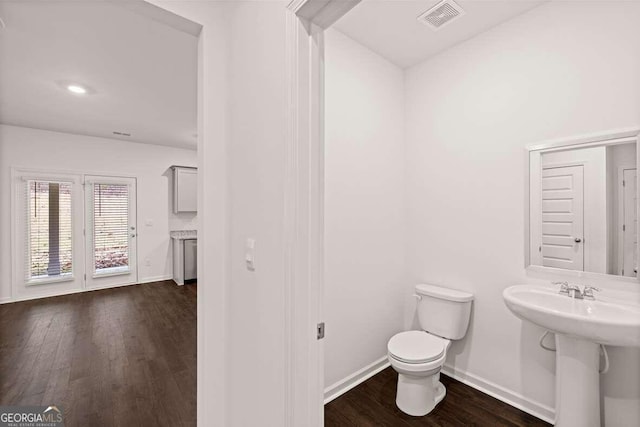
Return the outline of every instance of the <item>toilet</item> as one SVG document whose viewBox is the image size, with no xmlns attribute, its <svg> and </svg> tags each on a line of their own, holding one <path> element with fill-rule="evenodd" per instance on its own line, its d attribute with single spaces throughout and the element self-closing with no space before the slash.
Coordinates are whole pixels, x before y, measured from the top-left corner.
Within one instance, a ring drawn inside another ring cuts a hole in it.
<svg viewBox="0 0 640 427">
<path fill-rule="evenodd" d="M 396 404 L 400 410 L 411 416 L 425 416 L 445 397 L 446 391 L 444 386 L 440 381 L 440 370 L 444 363 L 451 340 L 458 340 L 464 337 L 468 326 L 473 295 L 462 291 L 426 284 L 420 284 L 415 287 L 417 303 L 417 312 L 420 326 L 422 330 L 402 332 L 395 335 L 388 341 L 388 359 L 394 370 L 398 372 Z"/>
</svg>

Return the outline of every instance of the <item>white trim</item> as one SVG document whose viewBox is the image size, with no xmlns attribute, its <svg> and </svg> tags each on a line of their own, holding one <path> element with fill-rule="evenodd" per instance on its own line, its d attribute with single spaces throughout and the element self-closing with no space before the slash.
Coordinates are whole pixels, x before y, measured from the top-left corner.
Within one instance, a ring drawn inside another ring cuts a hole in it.
<svg viewBox="0 0 640 427">
<path fill-rule="evenodd" d="M 49 176 L 47 177 L 55 176 L 61 179 L 67 179 L 71 176 L 75 177 L 79 175 L 86 176 L 106 176 L 117 179 L 136 179 L 138 178 L 137 174 L 121 173 L 114 173 L 102 171 L 101 172 L 93 171 L 88 171 L 84 169 L 51 169 L 16 166 L 11 166 L 11 168 L 21 175 L 24 174 L 35 174 L 32 176 L 27 176 L 27 179 L 39 179 L 43 176 Z"/>
<path fill-rule="evenodd" d="M 528 398 L 507 388 L 494 383 L 474 374 L 453 368 L 450 364 L 445 364 L 442 369 L 442 373 L 462 383 L 503 402 L 549 423 L 553 424 L 555 417 L 555 409 L 534 400 Z M 390 366 L 387 355 L 379 359 L 324 389 L 324 405 L 339 397 Z"/>
<path fill-rule="evenodd" d="M 640 127 L 631 127 L 629 128 L 617 129 L 608 131 L 589 134 L 577 136 L 560 138 L 534 143 L 527 146 L 527 151 L 545 151 L 559 149 L 565 149 L 569 147 L 576 146 L 586 147 L 586 144 L 605 145 L 610 145 L 623 143 L 625 139 L 636 139 L 640 133 Z"/>
<path fill-rule="evenodd" d="M 319 118 L 312 117 L 313 103 L 318 101 L 320 95 L 318 88 L 313 86 L 311 69 L 315 56 L 320 54 L 319 46 L 313 41 L 312 24 L 298 17 L 292 12 L 287 12 L 287 64 L 289 85 L 288 96 L 288 129 L 286 143 L 284 218 L 285 279 L 284 283 L 285 299 L 285 364 L 288 368 L 285 374 L 285 427 L 293 427 L 303 425 L 311 427 L 322 425 L 321 419 L 322 397 L 321 367 L 322 353 L 318 342 L 312 334 L 318 321 L 318 302 L 320 298 L 314 295 L 314 279 L 311 275 L 312 265 L 320 260 L 312 258 L 313 246 L 321 243 L 312 241 L 310 205 L 314 196 L 311 183 L 314 163 L 323 160 L 316 155 L 313 145 L 317 141 L 313 138 L 311 121 Z"/>
<path fill-rule="evenodd" d="M 624 224 L 624 177 L 624 171 L 629 170 L 637 171 L 637 167 L 629 165 L 619 165 L 616 172 L 617 174 L 616 186 L 615 191 L 617 192 L 618 204 L 617 208 L 618 212 L 615 225 L 617 229 L 613 231 L 617 236 L 617 245 L 616 252 L 617 257 L 616 262 L 616 273 L 622 276 L 624 264 L 624 233 L 621 225 Z"/>
<path fill-rule="evenodd" d="M 131 274 L 131 267 L 130 269 L 128 265 L 125 270 L 123 267 L 114 267 L 103 269 L 101 270 L 109 270 L 113 269 L 114 271 L 102 273 L 103 272 L 95 272 L 92 276 L 92 278 L 96 278 L 109 277 L 127 275 Z M 115 271 L 117 268 L 118 270 L 119 271 Z"/>
<path fill-rule="evenodd" d="M 141 284 L 157 282 L 166 281 L 172 280 L 172 275 L 163 275 L 161 276 L 154 276 L 142 279 L 137 283 Z"/>
<path fill-rule="evenodd" d="M 125 8 L 135 13 L 142 15 L 155 21 L 169 26 L 176 30 L 189 34 L 197 38 L 201 33 L 203 26 L 195 22 L 182 17 L 174 13 L 171 13 L 162 8 L 145 1 L 133 1 L 111 0 L 107 0 L 110 4 Z"/>
<path fill-rule="evenodd" d="M 82 174 L 83 183 L 84 221 L 83 227 L 84 235 L 84 288 L 98 289 L 108 285 L 98 284 L 101 282 L 116 285 L 126 285 L 139 283 L 138 246 L 138 177 L 123 177 L 116 175 L 100 175 Z M 127 229 L 129 263 L 126 271 L 113 271 L 101 273 L 95 269 L 94 221 L 93 214 L 95 199 L 94 193 L 96 184 L 109 184 L 126 185 L 128 189 L 128 208 L 129 226 L 133 226 L 133 230 Z M 129 276 L 126 281 L 118 280 L 118 276 Z"/>
<path fill-rule="evenodd" d="M 14 297 L 19 294 L 21 287 L 29 288 L 51 284 L 61 284 L 79 281 L 81 289 L 84 285 L 82 279 L 84 275 L 84 237 L 81 232 L 84 222 L 83 207 L 79 200 L 83 198 L 83 175 L 79 173 L 65 172 L 53 170 L 26 168 L 11 166 L 10 171 L 10 219 L 11 223 L 9 256 L 11 272 L 10 301 L 14 301 Z M 71 183 L 71 211 L 74 217 L 81 217 L 81 221 L 72 221 L 72 237 L 73 241 L 72 260 L 72 276 L 37 282 L 30 282 L 25 280 L 25 267 L 22 263 L 26 260 L 21 256 L 25 251 L 18 246 L 18 241 L 22 239 L 23 232 L 26 233 L 24 212 L 17 209 L 23 209 L 23 193 L 18 188 L 18 178 L 23 184 L 31 180 L 52 179 Z"/>
<path fill-rule="evenodd" d="M 40 299 L 89 292 L 97 290 L 102 290 L 135 285 L 171 280 L 171 276 L 154 276 L 156 277 L 151 277 L 138 282 L 114 285 L 99 286 L 88 288 L 79 288 L 40 294 L 24 296 L 16 298 L 6 297 L 0 300 L 0 304 L 4 304 L 24 301 Z"/>
<path fill-rule="evenodd" d="M 74 294 L 81 293 L 89 291 L 89 289 L 79 288 L 69 289 L 62 291 L 56 291 L 48 293 L 39 294 L 22 296 L 14 298 L 10 297 L 3 299 L 0 304 L 3 304 L 19 302 L 33 300 L 61 296 Z"/>
<path fill-rule="evenodd" d="M 72 282 L 77 280 L 73 272 L 71 273 L 64 273 L 57 276 L 40 276 L 44 278 L 39 279 L 35 278 L 29 279 L 24 282 L 24 285 L 28 287 L 31 286 L 35 286 L 66 282 Z"/>
<path fill-rule="evenodd" d="M 460 382 L 497 399 L 507 404 L 525 412 L 549 423 L 554 425 L 555 417 L 555 409 L 534 400 L 528 398 L 507 388 L 494 383 L 474 374 L 453 368 L 450 364 L 445 364 L 442 369 L 442 373 Z"/>
<path fill-rule="evenodd" d="M 335 399 L 377 374 L 391 365 L 386 355 L 381 358 L 337 382 L 325 388 L 324 393 L 324 403 L 325 405 Z"/>
<path fill-rule="evenodd" d="M 288 8 L 300 18 L 304 19 L 314 24 L 323 30 L 328 28 L 332 25 L 354 7 L 362 1 L 360 0 L 294 0 L 289 4 Z"/>
<path fill-rule="evenodd" d="M 324 74 L 323 31 L 362 0 L 294 0 L 287 6 L 286 29 L 287 92 L 287 120 L 283 240 L 285 264 L 284 296 L 285 300 L 284 327 L 285 364 L 284 397 L 285 427 L 321 427 L 324 423 L 323 397 L 324 369 L 323 341 L 315 338 L 316 325 L 322 320 L 323 261 L 324 181 L 324 103 Z"/>
</svg>

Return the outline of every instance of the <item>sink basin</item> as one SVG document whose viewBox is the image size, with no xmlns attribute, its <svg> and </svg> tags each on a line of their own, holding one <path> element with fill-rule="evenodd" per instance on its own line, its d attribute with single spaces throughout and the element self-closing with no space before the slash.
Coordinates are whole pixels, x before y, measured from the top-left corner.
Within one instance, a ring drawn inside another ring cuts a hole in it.
<svg viewBox="0 0 640 427">
<path fill-rule="evenodd" d="M 529 321 L 555 333 L 556 353 L 556 401 L 555 426 L 560 427 L 600 427 L 600 353 L 607 354 L 603 345 L 640 347 L 640 304 L 597 295 L 601 300 L 576 299 L 558 293 L 558 288 L 530 285 L 518 285 L 504 289 L 503 296 L 506 305 L 517 317 Z"/>
<path fill-rule="evenodd" d="M 600 344 L 618 346 L 640 347 L 640 305 L 627 304 L 623 302 L 575 299 L 559 294 L 557 289 L 531 285 L 516 285 L 504 290 L 503 295 L 506 305 L 517 317 L 531 322 L 553 332 L 579 338 Z"/>
</svg>

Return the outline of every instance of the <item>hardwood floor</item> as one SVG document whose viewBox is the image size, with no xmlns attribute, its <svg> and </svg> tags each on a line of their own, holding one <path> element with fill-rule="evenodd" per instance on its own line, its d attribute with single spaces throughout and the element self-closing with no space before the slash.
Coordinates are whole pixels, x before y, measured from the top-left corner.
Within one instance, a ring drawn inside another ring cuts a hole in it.
<svg viewBox="0 0 640 427">
<path fill-rule="evenodd" d="M 397 374 L 392 368 L 388 368 L 331 402 L 325 406 L 325 427 L 341 426 L 350 426 L 466 426 L 549 426 L 549 424 L 459 382 L 441 374 L 441 380 L 447 389 L 447 396 L 431 413 L 423 417 L 414 417 L 404 414 L 395 405 Z"/>
<path fill-rule="evenodd" d="M 63 407 L 66 426 L 196 426 L 196 285 L 176 286 L 172 281 L 167 281 L 1 305 L 0 310 L 0 405 L 58 405 Z M 542 421 L 443 375 L 441 380 L 447 388 L 447 398 L 426 417 L 410 417 L 396 408 L 395 399 L 397 374 L 390 367 L 382 372 L 325 406 L 325 426 L 549 426 Z"/>
<path fill-rule="evenodd" d="M 0 311 L 0 405 L 62 405 L 66 426 L 196 426 L 196 285 L 177 286 L 172 281 L 166 281 L 2 305 Z"/>
</svg>

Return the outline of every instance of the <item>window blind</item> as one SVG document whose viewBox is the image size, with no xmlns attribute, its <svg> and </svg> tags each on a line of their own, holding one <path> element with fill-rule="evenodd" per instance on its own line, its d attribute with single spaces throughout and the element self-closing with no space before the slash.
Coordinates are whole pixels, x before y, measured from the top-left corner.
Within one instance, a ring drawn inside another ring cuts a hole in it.
<svg viewBox="0 0 640 427">
<path fill-rule="evenodd" d="M 25 248 L 27 252 L 25 258 L 27 264 L 25 269 L 27 281 L 34 281 L 61 278 L 73 275 L 73 250 L 71 209 L 72 205 L 72 183 L 34 180 L 27 180 L 25 188 L 25 197 L 27 220 Z"/>
<path fill-rule="evenodd" d="M 94 273 L 99 274 L 106 274 L 114 272 L 129 271 L 129 188 L 127 184 L 111 184 L 93 183 L 93 200 L 91 204 L 92 214 L 92 220 L 94 263 Z"/>
</svg>

